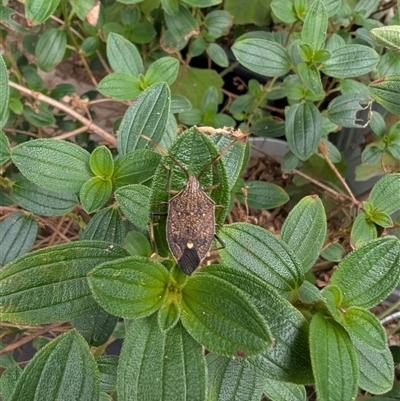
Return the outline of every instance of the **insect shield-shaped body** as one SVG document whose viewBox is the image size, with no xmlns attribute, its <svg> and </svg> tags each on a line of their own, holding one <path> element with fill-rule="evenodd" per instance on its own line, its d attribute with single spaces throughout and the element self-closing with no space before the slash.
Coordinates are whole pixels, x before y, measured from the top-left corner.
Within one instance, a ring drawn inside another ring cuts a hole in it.
<svg viewBox="0 0 400 401">
<path fill-rule="evenodd" d="M 165 156 L 157 169 L 153 180 L 151 202 L 151 211 L 167 211 L 167 218 L 160 217 L 158 222 L 154 222 L 154 238 L 158 253 L 162 256 L 167 256 L 169 249 L 176 260 L 181 269 L 187 274 L 191 274 L 200 264 L 209 250 L 214 237 L 216 224 L 222 224 L 225 219 L 230 199 L 230 189 L 224 164 L 219 155 L 217 148 L 209 137 L 198 132 L 194 129 L 189 129 L 179 136 L 168 150 L 169 156 Z M 224 207 L 216 208 L 216 204 Z M 213 189 L 207 192 L 207 188 Z"/>
</svg>

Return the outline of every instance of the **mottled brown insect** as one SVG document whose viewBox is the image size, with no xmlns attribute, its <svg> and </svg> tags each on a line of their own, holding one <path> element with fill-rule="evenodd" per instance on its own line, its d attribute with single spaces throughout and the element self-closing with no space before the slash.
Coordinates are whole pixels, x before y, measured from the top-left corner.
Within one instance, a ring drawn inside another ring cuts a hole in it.
<svg viewBox="0 0 400 401">
<path fill-rule="evenodd" d="M 215 207 L 215 203 L 205 192 L 201 187 L 198 179 L 194 176 L 189 176 L 188 182 L 182 191 L 181 191 L 171 199 L 168 204 L 167 226 L 166 229 L 168 245 L 179 266 L 186 274 L 190 275 L 200 264 L 209 250 L 215 234 L 215 218 L 214 213 Z"/>
</svg>

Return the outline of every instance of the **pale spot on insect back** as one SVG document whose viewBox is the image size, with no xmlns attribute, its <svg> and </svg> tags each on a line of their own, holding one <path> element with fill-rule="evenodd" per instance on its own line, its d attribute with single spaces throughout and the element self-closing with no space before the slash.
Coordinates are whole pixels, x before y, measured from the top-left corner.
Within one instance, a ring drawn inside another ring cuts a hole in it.
<svg viewBox="0 0 400 401">
<path fill-rule="evenodd" d="M 192 249 L 194 245 L 193 242 L 189 241 L 186 245 L 188 249 Z"/>
</svg>

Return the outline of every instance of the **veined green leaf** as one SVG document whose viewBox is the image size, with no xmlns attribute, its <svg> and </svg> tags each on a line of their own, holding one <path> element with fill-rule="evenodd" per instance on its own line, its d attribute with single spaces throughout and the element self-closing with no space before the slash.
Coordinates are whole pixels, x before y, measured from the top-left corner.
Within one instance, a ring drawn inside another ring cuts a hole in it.
<svg viewBox="0 0 400 401">
<path fill-rule="evenodd" d="M 165 267 L 159 263 L 151 261 L 144 257 L 129 257 L 120 259 L 102 264 L 88 274 L 88 279 L 91 290 L 96 300 L 105 310 L 114 315 L 126 318 L 137 318 L 148 316 L 160 308 L 165 296 L 165 290 L 169 280 L 169 274 Z"/>
<path fill-rule="evenodd" d="M 322 246 L 325 240 L 327 227 L 325 211 L 322 202 L 316 195 L 303 198 L 290 212 L 282 227 L 281 234 L 281 238 L 297 256 L 302 265 L 304 272 L 307 272 L 313 265 L 317 259 L 321 251 Z"/>
<path fill-rule="evenodd" d="M 291 106 L 286 113 L 286 136 L 290 150 L 301 160 L 305 161 L 316 152 L 320 141 L 322 132 L 321 125 L 322 125 L 320 112 L 313 103 L 305 102 L 307 103 L 298 103 Z"/>
<path fill-rule="evenodd" d="M 165 22 L 167 27 L 169 31 L 173 37 L 178 43 L 185 41 L 189 39 L 193 36 L 199 34 L 199 28 L 196 20 L 190 11 L 184 5 L 180 4 L 178 13 L 173 15 L 168 14 L 164 14 Z"/>
<path fill-rule="evenodd" d="M 82 186 L 79 194 L 83 209 L 89 214 L 93 213 L 99 209 L 104 206 L 104 205 L 110 197 L 112 190 L 112 184 L 109 178 L 105 179 L 96 176 L 91 178 L 87 181 Z"/>
<path fill-rule="evenodd" d="M 369 196 L 369 201 L 373 206 L 376 211 L 383 212 L 388 214 L 392 214 L 400 209 L 400 198 L 399 194 L 397 190 L 400 189 L 400 174 L 389 174 L 379 180 L 373 187 Z"/>
<path fill-rule="evenodd" d="M 284 47 L 277 43 L 264 39 L 251 38 L 237 41 L 236 41 L 232 48 L 233 52 L 240 63 L 252 71 L 268 77 L 282 76 L 289 72 L 291 65 L 289 55 Z"/>
<path fill-rule="evenodd" d="M 214 10 L 207 13 L 204 19 L 204 23 L 209 35 L 216 39 L 229 33 L 230 27 L 231 29 L 233 17 L 226 11 L 222 10 Z"/>
<path fill-rule="evenodd" d="M 13 148 L 11 154 L 13 162 L 27 179 L 40 186 L 49 190 L 64 193 L 74 193 L 78 192 L 83 184 L 92 176 L 89 166 L 89 159 L 90 155 L 86 150 L 75 144 L 66 141 L 51 139 L 38 139 L 22 143 Z"/>
<path fill-rule="evenodd" d="M 358 364 L 354 347 L 349 336 L 343 327 L 333 320 L 325 318 L 320 312 L 313 316 L 310 326 L 310 349 L 318 399 L 322 401 L 335 401 L 352 400 L 356 398 L 358 383 Z"/>
<path fill-rule="evenodd" d="M 40 37 L 35 50 L 35 54 L 37 58 L 38 62 L 38 66 L 43 70 L 47 72 L 53 69 L 63 58 L 66 50 L 67 38 L 65 30 L 55 29 L 49 29 L 44 31 Z"/>
<path fill-rule="evenodd" d="M 271 3 L 271 8 L 275 16 L 280 20 L 288 24 L 291 24 L 297 21 L 297 16 L 294 8 L 294 4 L 290 1 L 286 1 L 274 0 Z"/>
<path fill-rule="evenodd" d="M 263 387 L 265 380 L 263 373 L 248 362 L 247 360 L 238 358 L 234 359 L 216 355 L 208 354 L 206 358 L 208 365 L 208 374 L 209 380 L 207 401 L 260 401 L 263 391 Z"/>
<path fill-rule="evenodd" d="M 135 77 L 137 77 L 144 72 L 143 62 L 139 52 L 134 44 L 130 42 L 122 36 L 114 32 L 110 32 L 107 38 L 107 57 L 114 72 L 129 74 Z"/>
<path fill-rule="evenodd" d="M 253 303 L 269 325 L 274 339 L 274 345 L 264 353 L 256 358 L 249 359 L 249 362 L 262 371 L 265 376 L 273 379 L 301 383 L 309 383 L 312 379 L 311 362 L 309 357 L 308 334 L 308 324 L 301 313 L 286 300 L 279 296 L 272 287 L 254 275 L 232 269 L 222 265 L 213 265 L 202 268 L 203 272 L 224 280 L 244 292 L 247 298 Z"/>
<path fill-rule="evenodd" d="M 86 17 L 90 10 L 92 10 L 95 4 L 95 0 L 69 0 L 69 3 L 74 11 L 81 20 L 84 21 Z"/>
<path fill-rule="evenodd" d="M 61 393 L 64 400 L 94 401 L 98 401 L 99 397 L 99 372 L 93 355 L 84 339 L 74 329 L 60 336 L 40 349 L 23 371 L 20 377 L 15 391 L 9 401 L 19 401 L 23 399 L 27 401 L 42 400 L 50 400 L 59 398 Z"/>
<path fill-rule="evenodd" d="M 118 365 L 117 378 L 117 394 L 124 401 L 173 401 L 204 400 L 206 389 L 206 367 L 201 345 L 194 340 L 179 323 L 173 328 L 167 332 L 163 332 L 159 327 L 156 314 L 146 318 L 135 320 L 126 335 Z"/>
<path fill-rule="evenodd" d="M 150 188 L 139 184 L 133 184 L 118 188 L 115 192 L 116 199 L 121 209 L 128 220 L 136 226 L 147 231 L 149 227 L 150 217 L 150 196 L 151 192 Z"/>
<path fill-rule="evenodd" d="M 391 293 L 398 283 L 400 278 L 400 246 L 399 241 L 396 237 L 390 236 L 380 238 L 369 241 L 346 256 L 332 276 L 331 283 L 340 287 L 343 294 L 343 298 L 342 307 L 353 306 L 358 306 L 366 308 L 370 308 L 383 300 Z"/>
<path fill-rule="evenodd" d="M 208 55 L 214 63 L 221 67 L 227 67 L 229 66 L 229 62 L 228 57 L 223 47 L 216 43 L 211 43 L 206 47 L 206 51 Z"/>
<path fill-rule="evenodd" d="M 301 385 L 296 384 L 287 382 L 270 379 L 268 377 L 264 385 L 264 393 L 270 400 L 275 401 L 305 401 L 307 400 L 305 387 Z"/>
<path fill-rule="evenodd" d="M 91 294 L 87 281 L 86 274 L 96 266 L 104 262 L 126 256 L 128 252 L 116 245 L 100 241 L 78 241 L 46 248 L 22 256 L 0 269 L 1 311 L 3 320 L 26 324 L 38 324 L 69 320 L 92 312 L 98 306 Z"/>
<path fill-rule="evenodd" d="M 219 232 L 221 238 L 225 243 L 226 247 L 220 251 L 221 258 L 224 264 L 230 267 L 255 274 L 256 275 L 281 293 L 286 293 L 300 286 L 304 278 L 302 268 L 294 255 L 284 241 L 281 240 L 263 228 L 253 225 L 245 223 L 235 223 L 224 226 Z"/>
<path fill-rule="evenodd" d="M 148 140 L 139 136 L 142 134 L 156 142 L 160 141 L 164 133 L 169 116 L 170 110 L 170 99 L 171 95 L 168 85 L 162 82 L 159 82 L 146 89 L 128 109 L 125 113 L 119 129 L 119 134 L 117 138 L 117 146 L 119 154 L 124 155 L 133 150 L 139 148 L 143 148 L 151 146 Z"/>
<path fill-rule="evenodd" d="M 113 98 L 122 101 L 135 99 L 137 97 L 142 93 L 142 89 L 141 84 L 139 79 L 129 74 L 121 72 L 116 72 L 108 75 L 98 84 L 97 89 L 102 94 Z"/>
<path fill-rule="evenodd" d="M 2 95 L 0 98 L 0 128 L 2 128 L 6 121 L 7 112 L 9 99 L 9 92 L 8 75 L 7 68 L 5 64 L 2 56 L 0 54 L 0 92 Z M 0 160 L 0 165 L 4 164 L 3 157 Z M 5 136 L 3 132 L 0 133 L 1 137 Z M 1 145 L 1 149 L 2 148 L 1 152 L 2 154 L 5 150 L 4 151 Z M 2 145 L 3 139 L 0 143 Z"/>
<path fill-rule="evenodd" d="M 390 112 L 395 114 L 400 115 L 400 102 L 398 94 L 400 91 L 400 74 L 395 74 L 388 76 L 384 77 L 373 82 L 368 86 L 370 89 L 376 101 L 381 104 L 384 108 Z"/>
<path fill-rule="evenodd" d="M 384 26 L 377 28 L 372 29 L 370 32 L 371 37 L 379 44 L 383 45 L 387 47 L 392 50 L 400 50 L 400 25 L 392 25 L 390 26 Z"/>
<path fill-rule="evenodd" d="M 114 168 L 114 163 L 113 158 L 111 152 L 108 148 L 104 146 L 100 146 L 95 149 L 91 154 L 89 162 L 92 172 L 96 175 L 100 177 L 105 177 L 109 178 L 112 176 Z"/>
<path fill-rule="evenodd" d="M 356 44 L 348 45 L 332 50 L 332 54 L 331 58 L 323 63 L 321 67 L 321 71 L 330 76 L 336 78 L 345 78 L 358 77 L 372 71 L 376 66 L 379 60 L 379 55 L 371 48 L 367 46 Z"/>
<path fill-rule="evenodd" d="M 169 86 L 173 84 L 178 76 L 179 68 L 179 61 L 172 57 L 162 57 L 151 64 L 145 75 L 145 83 L 149 86 L 158 82 L 166 82 Z"/>
<path fill-rule="evenodd" d="M 27 18 L 36 24 L 39 24 L 47 20 L 54 11 L 58 7 L 60 0 L 27 0 L 25 4 L 25 14 Z"/>
<path fill-rule="evenodd" d="M 32 247 L 38 233 L 39 227 L 34 217 L 33 216 L 20 213 L 12 213 L 0 223 L 0 266 L 3 266 L 17 258 L 19 256 L 26 254 Z"/>
<path fill-rule="evenodd" d="M 325 38 L 328 25 L 328 17 L 325 5 L 323 0 L 314 0 L 308 8 L 301 33 L 302 41 L 309 44 L 313 47 L 314 52 L 324 47 Z"/>
<path fill-rule="evenodd" d="M 368 241 L 377 238 L 377 229 L 375 225 L 368 219 L 366 213 L 360 213 L 356 218 L 353 224 L 351 232 L 351 241 L 354 247 L 358 248 L 359 247 Z"/>
<path fill-rule="evenodd" d="M 200 270 L 188 279 L 182 291 L 181 306 L 182 310 L 181 319 L 183 325 L 197 341 L 211 351 L 226 356 L 254 356 L 266 351 L 272 344 L 272 340 L 269 329 L 262 316 L 244 294 L 234 286 L 223 280 Z"/>
<path fill-rule="evenodd" d="M 96 361 L 100 375 L 100 390 L 105 392 L 116 391 L 117 375 L 117 370 L 119 359 L 119 357 L 115 355 L 102 355 L 98 357 L 97 356 Z"/>
</svg>

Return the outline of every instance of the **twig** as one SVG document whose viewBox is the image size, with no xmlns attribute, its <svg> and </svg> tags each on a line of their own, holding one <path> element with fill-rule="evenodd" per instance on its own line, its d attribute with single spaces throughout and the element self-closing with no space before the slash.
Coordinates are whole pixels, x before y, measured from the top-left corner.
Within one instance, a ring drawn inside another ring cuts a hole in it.
<svg viewBox="0 0 400 401">
<path fill-rule="evenodd" d="M 291 171 L 291 172 L 300 176 L 323 189 L 328 192 L 339 198 L 345 198 L 350 200 L 353 201 L 350 197 L 342 193 L 336 191 L 322 183 L 316 180 L 310 176 L 297 169 L 295 169 Z M 266 152 L 256 146 L 252 145 L 252 148 L 256 150 L 269 158 L 273 161 L 281 165 L 280 161 L 275 158 Z M 356 203 L 358 204 L 357 200 Z"/>
<path fill-rule="evenodd" d="M 350 197 L 354 203 L 354 204 L 359 205 L 359 201 L 355 198 L 350 188 L 336 167 L 330 159 L 328 155 L 327 149 L 325 143 L 321 142 L 320 141 L 319 147 L 319 151 L 321 152 L 329 166 L 338 178 L 350 196 Z"/>
<path fill-rule="evenodd" d="M 10 352 L 31 341 L 35 338 L 63 325 L 65 323 L 56 323 L 42 329 L 32 333 L 11 344 L 7 345 L 7 346 L 0 350 L 0 355 L 2 355 L 8 352 Z"/>
<path fill-rule="evenodd" d="M 10 80 L 9 85 L 23 93 L 33 97 L 38 100 L 46 103 L 63 111 L 82 123 L 87 129 L 89 131 L 98 135 L 108 143 L 112 147 L 116 147 L 116 138 L 100 127 L 92 122 L 88 119 L 81 115 L 70 107 L 65 105 L 64 104 L 38 92 L 34 91 L 11 81 Z"/>
</svg>

